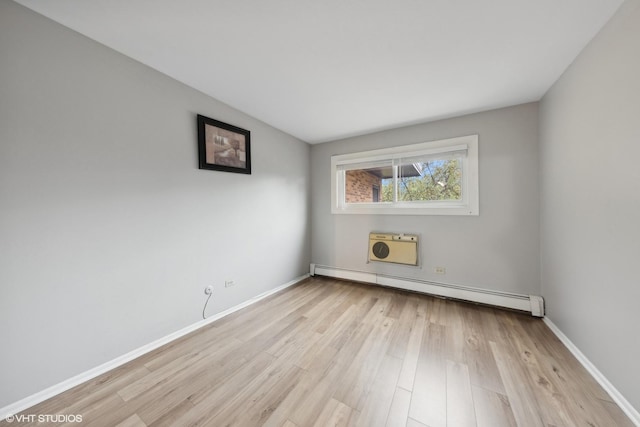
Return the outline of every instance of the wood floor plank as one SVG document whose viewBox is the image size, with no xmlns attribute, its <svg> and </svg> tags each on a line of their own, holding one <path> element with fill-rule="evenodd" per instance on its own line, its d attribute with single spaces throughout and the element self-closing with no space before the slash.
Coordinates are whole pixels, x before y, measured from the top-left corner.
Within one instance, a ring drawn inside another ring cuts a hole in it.
<svg viewBox="0 0 640 427">
<path fill-rule="evenodd" d="M 406 427 L 429 427 L 411 418 L 410 417 L 407 421 Z"/>
<path fill-rule="evenodd" d="M 242 367 L 247 363 L 243 358 L 235 358 L 227 361 L 214 362 L 210 361 L 199 374 L 190 376 L 186 378 L 182 377 L 172 378 L 166 383 L 143 394 L 129 402 L 143 420 L 149 424 L 172 413 L 176 416 L 181 412 L 178 407 L 185 404 L 182 409 L 190 408 L 185 403 L 185 399 L 192 403 L 211 390 L 212 385 L 231 377 Z"/>
<path fill-rule="evenodd" d="M 392 296 L 387 294 L 376 292 L 376 299 L 375 303 L 362 319 L 361 322 L 364 323 L 378 324 L 380 320 L 388 318 L 385 314 L 388 308 L 392 301 Z"/>
<path fill-rule="evenodd" d="M 177 422 L 183 415 L 192 410 L 193 410 L 194 406 L 187 398 L 178 404 L 173 406 L 172 408 L 166 411 L 161 411 L 163 412 L 161 416 L 157 417 L 154 416 L 155 421 L 146 425 L 149 427 L 172 427 L 178 425 Z"/>
<path fill-rule="evenodd" d="M 118 395 L 126 402 L 155 386 L 161 386 L 171 378 L 181 374 L 188 375 L 192 372 L 192 367 L 198 363 L 205 364 L 209 363 L 208 357 L 210 353 L 202 352 L 188 353 L 175 359 L 161 368 L 149 373 L 135 382 L 117 391 Z"/>
<path fill-rule="evenodd" d="M 335 319 L 332 328 L 321 332 L 316 329 L 312 345 L 302 349 L 301 354 L 295 363 L 303 369 L 309 369 L 310 365 L 319 357 L 323 357 L 327 351 L 335 354 L 338 348 L 342 348 L 342 341 L 338 338 L 344 335 L 350 336 L 356 325 L 355 321 L 356 313 L 356 308 L 352 305 L 344 308 L 345 310 L 339 318 Z"/>
<path fill-rule="evenodd" d="M 136 388 L 136 394 L 126 401 L 126 407 L 128 411 L 137 413 L 147 424 L 151 424 L 168 414 L 173 412 L 187 399 L 195 400 L 210 389 L 211 385 L 228 377 L 243 365 L 246 361 L 233 352 L 239 351 L 238 341 L 230 341 L 204 352 L 204 357 L 198 357 L 192 365 L 168 364 L 169 369 L 165 372 L 161 370 L 152 371 L 149 375 L 152 379 L 143 383 L 149 387 L 145 389 Z M 119 394 L 127 394 L 120 391 Z M 160 371 L 162 376 L 158 377 Z"/>
<path fill-rule="evenodd" d="M 472 391 L 473 395 L 475 412 L 477 423 L 477 427 L 517 427 L 516 423 L 509 400 L 505 395 L 476 386 L 472 386 Z"/>
<path fill-rule="evenodd" d="M 354 301 L 353 299 L 356 289 L 351 289 L 349 293 L 344 293 L 341 298 L 335 297 L 335 305 L 324 314 L 318 314 L 319 320 L 316 326 L 315 332 L 323 334 L 332 328 L 334 324 L 344 317 L 344 314 L 354 307 Z M 310 317 L 313 315 L 306 314 Z"/>
<path fill-rule="evenodd" d="M 487 307 L 471 306 L 461 312 L 465 346 L 463 352 L 463 358 L 464 362 L 468 367 L 472 384 L 488 389 L 504 395 L 505 391 L 499 371 L 489 344 L 490 339 L 497 339 L 496 334 L 491 327 L 491 324 L 496 321 L 492 311 L 487 310 Z"/>
<path fill-rule="evenodd" d="M 387 307 L 384 314 L 387 317 L 395 319 L 399 319 L 401 314 L 405 311 L 404 308 L 408 301 L 408 295 L 404 292 L 399 291 L 395 291 L 392 295 L 390 304 Z"/>
<path fill-rule="evenodd" d="M 412 391 L 420 352 L 425 325 L 425 315 L 418 310 L 411 326 L 409 338 L 401 372 L 398 382 L 398 386 L 408 391 Z"/>
<path fill-rule="evenodd" d="M 586 411 L 587 407 L 595 409 L 600 405 L 600 401 L 590 395 L 582 393 L 575 394 L 576 388 L 565 382 L 561 378 L 548 362 L 557 355 L 533 336 L 526 333 L 531 323 L 530 319 L 516 318 L 512 323 L 515 332 L 510 339 L 519 356 L 531 383 L 541 408 L 540 413 L 543 419 L 547 424 L 562 425 L 570 425 L 575 422 L 585 425 L 610 425 L 613 421 L 604 409 Z M 567 358 L 572 357 L 568 353 Z"/>
<path fill-rule="evenodd" d="M 334 351 L 326 351 L 319 354 L 306 369 L 307 373 L 292 392 L 292 396 L 299 396 L 295 403 L 293 411 L 289 418 L 293 422 L 302 426 L 313 424 L 322 410 L 340 385 L 352 361 L 374 329 L 374 325 L 367 323 L 358 323 L 354 330 L 350 334 L 347 340 L 331 341 L 330 348 L 337 343 L 342 346 Z M 365 312 L 361 310 L 356 310 L 356 316 L 363 319 Z M 374 306 L 369 301 L 362 307 L 368 307 L 367 312 Z"/>
<path fill-rule="evenodd" d="M 457 302 L 452 302 L 444 312 L 444 316 L 446 324 L 445 330 L 446 338 L 444 341 L 444 358 L 457 362 L 464 363 L 465 361 L 465 349 L 466 345 L 465 338 L 465 328 L 464 328 L 462 315 L 464 311 L 464 304 Z"/>
<path fill-rule="evenodd" d="M 489 342 L 508 396 L 510 401 L 515 419 L 519 427 L 545 427 L 538 408 L 538 403 L 532 389 L 532 385 L 527 381 L 522 380 L 528 377 L 525 372 L 525 368 L 520 364 L 518 359 L 511 355 L 506 345 L 498 344 L 494 342 Z"/>
<path fill-rule="evenodd" d="M 221 340 L 233 337 L 244 341 L 248 341 L 256 337 L 262 336 L 276 324 L 288 324 L 297 319 L 303 317 L 300 313 L 300 306 L 311 306 L 313 302 L 318 296 L 328 290 L 317 281 L 308 282 L 309 288 L 309 292 L 304 292 L 304 287 L 296 286 L 292 289 L 296 292 L 296 298 L 287 298 L 280 296 L 283 294 L 287 296 L 288 292 L 283 293 L 279 293 L 273 296 L 272 305 L 264 304 L 260 304 L 255 308 L 256 312 L 252 313 L 253 310 L 241 310 L 233 314 L 233 319 L 225 323 L 226 318 L 221 319 L 215 323 L 215 327 L 220 331 L 218 337 Z M 272 315 L 273 312 L 278 312 L 277 316 Z M 294 319 L 285 320 L 294 315 Z"/>
<path fill-rule="evenodd" d="M 409 417 L 431 427 L 446 427 L 446 360 L 443 353 L 445 346 L 446 327 L 438 324 L 429 323 L 425 328 L 416 372 L 410 408 Z"/>
<path fill-rule="evenodd" d="M 291 347 L 299 347 L 305 344 L 300 343 L 301 340 L 308 340 L 312 338 L 316 335 L 311 330 L 309 323 L 313 323 L 308 318 L 303 317 L 292 324 L 292 327 L 287 330 L 286 333 L 282 334 L 278 340 L 263 350 L 275 357 L 280 357 L 285 353 L 290 352 Z"/>
<path fill-rule="evenodd" d="M 379 368 L 374 381 L 366 396 L 355 425 L 365 427 L 385 426 L 392 403 L 399 375 L 402 365 L 402 360 L 393 356 L 386 355 L 383 360 Z"/>
<path fill-rule="evenodd" d="M 336 389 L 340 383 L 340 378 L 344 375 L 346 368 L 344 364 L 339 363 L 332 361 L 329 365 L 326 370 L 315 372 L 304 377 L 304 378 L 292 393 L 296 393 L 300 398 L 290 417 L 293 422 L 301 426 L 305 426 L 312 425 L 322 412 L 325 406 L 331 399 Z"/>
<path fill-rule="evenodd" d="M 387 419 L 384 427 L 405 427 L 407 422 L 411 400 L 411 392 L 399 387 L 396 387 L 395 391 Z"/>
<path fill-rule="evenodd" d="M 268 419 L 278 406 L 287 396 L 297 383 L 303 372 L 300 368 L 285 361 L 279 361 L 258 376 L 220 412 L 214 417 L 208 420 L 211 425 L 220 426 L 261 426 Z"/>
<path fill-rule="evenodd" d="M 601 401 L 613 421 L 613 425 L 620 427 L 637 427 L 624 413 L 620 407 L 616 404 L 609 400 Z"/>
<path fill-rule="evenodd" d="M 584 425 L 615 425 L 616 421 L 606 409 L 603 401 L 595 397 L 593 393 L 587 392 L 581 387 L 582 381 L 567 381 L 562 374 L 560 369 L 547 355 L 541 354 L 536 357 L 536 365 L 529 370 L 533 378 L 537 378 L 537 382 L 547 394 L 547 402 L 552 401 L 548 406 L 556 406 L 556 412 L 566 413 L 567 423 L 577 422 Z"/>
<path fill-rule="evenodd" d="M 308 310 L 302 313 L 305 317 L 317 320 L 321 324 L 326 321 L 330 322 L 332 318 L 338 317 L 342 311 L 347 307 L 341 306 L 341 302 L 345 302 L 350 305 L 354 303 L 351 296 L 357 289 L 341 286 L 339 282 L 331 282 L 324 285 L 324 290 L 328 293 L 324 294 L 324 298 L 314 297 L 315 304 L 311 305 Z M 324 328 L 320 325 L 315 326 L 320 331 L 326 330 L 327 324 Z"/>
<path fill-rule="evenodd" d="M 357 410 L 362 410 L 365 398 L 373 385 L 375 377 L 384 358 L 388 347 L 395 324 L 394 319 L 387 318 L 376 325 L 357 353 L 352 359 L 347 370 L 341 379 L 340 385 L 337 389 L 334 397 L 340 401 Z"/>
<path fill-rule="evenodd" d="M 446 375 L 447 379 L 446 392 L 447 406 L 446 404 L 447 414 L 447 426 L 452 427 L 476 427 L 476 421 L 475 412 L 468 367 L 464 364 L 448 360 L 446 362 Z"/>
<path fill-rule="evenodd" d="M 115 427 L 147 427 L 147 426 L 140 418 L 137 414 L 134 414 L 122 422 L 116 425 Z"/>
<path fill-rule="evenodd" d="M 388 317 L 396 319 L 397 326 L 395 327 L 392 338 L 389 345 L 388 354 L 403 360 L 407 353 L 407 349 L 411 335 L 411 333 L 415 318 L 418 316 L 418 305 L 415 301 L 408 298 L 405 298 L 402 303 L 402 310 L 395 316 L 386 316 Z M 399 304 L 396 298 L 395 304 Z"/>
<path fill-rule="evenodd" d="M 177 419 L 176 425 L 187 425 L 191 426 L 200 425 L 204 425 L 210 419 L 222 411 L 226 403 L 233 399 L 245 389 L 255 377 L 265 371 L 275 361 L 274 357 L 265 353 L 260 353 L 253 359 L 247 363 L 230 378 L 216 385 L 210 389 L 208 393 L 201 395 L 196 398 L 188 398 L 195 407 L 191 410 L 186 412 Z"/>
<path fill-rule="evenodd" d="M 104 399 L 98 403 L 91 406 L 82 411 L 82 426 L 97 427 L 107 425 L 116 425 L 124 421 L 133 414 L 125 411 L 116 411 L 115 408 L 119 408 L 125 406 L 125 402 L 116 394 L 110 394 L 107 399 Z"/>
<path fill-rule="evenodd" d="M 303 372 L 299 380 L 293 387 L 289 393 L 272 413 L 264 422 L 263 427 L 277 427 L 287 420 L 293 422 L 290 418 L 295 417 L 294 413 L 300 409 L 303 413 L 298 419 L 307 419 L 311 420 L 314 418 L 308 413 L 319 413 L 323 410 L 317 401 L 315 406 L 310 407 L 306 406 L 305 399 L 308 399 L 310 394 L 316 393 L 315 399 L 325 399 L 325 405 L 336 385 L 330 383 L 325 377 L 333 378 L 333 375 L 338 376 L 342 367 L 333 360 L 337 350 L 327 346 L 323 350 Z M 315 385 L 324 380 L 324 385 L 315 391 Z"/>
<path fill-rule="evenodd" d="M 543 347 L 549 351 L 549 357 L 546 358 L 549 362 L 554 375 L 560 382 L 565 383 L 569 387 L 586 392 L 598 399 L 612 402 L 611 398 L 606 392 L 579 362 L 575 358 L 570 352 L 550 330 L 543 322 L 536 322 L 532 324 L 527 324 L 527 333 Z"/>
<path fill-rule="evenodd" d="M 148 353 L 139 358 L 22 412 L 20 415 L 57 414 L 82 415 L 84 426 L 179 426 L 302 427 L 333 425 L 432 427 L 457 426 L 498 427 L 566 427 L 570 426 L 629 427 L 634 425 L 541 320 L 513 312 L 341 280 L 313 277 Z M 13 425 L 0 420 L 0 426 Z M 43 425 L 35 422 L 20 425 Z"/>
<path fill-rule="evenodd" d="M 52 398 L 33 407 L 28 409 L 29 413 L 36 414 L 50 414 L 57 413 L 74 414 L 83 413 L 86 409 L 99 404 L 102 400 L 110 398 L 112 394 L 147 375 L 149 371 L 146 367 L 130 363 L 115 369 L 85 383 L 73 388 L 58 396 Z"/>
<path fill-rule="evenodd" d="M 449 307 L 451 302 L 446 300 L 442 298 L 433 297 L 426 301 L 426 307 L 425 311 L 427 323 L 438 324 L 436 325 L 446 326 L 447 322 L 447 317 L 446 312 Z"/>
<path fill-rule="evenodd" d="M 313 425 L 313 427 L 328 427 L 326 426 L 344 427 L 353 425 L 355 419 L 359 413 L 352 408 L 335 399 L 330 399 L 323 409 L 319 416 Z"/>
</svg>

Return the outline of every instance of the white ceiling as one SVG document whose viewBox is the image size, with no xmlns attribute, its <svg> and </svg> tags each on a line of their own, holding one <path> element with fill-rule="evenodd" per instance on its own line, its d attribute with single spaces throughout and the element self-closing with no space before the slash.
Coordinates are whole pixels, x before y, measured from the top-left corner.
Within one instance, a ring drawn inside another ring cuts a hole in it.
<svg viewBox="0 0 640 427">
<path fill-rule="evenodd" d="M 23 5 L 294 136 L 313 144 L 393 127 L 539 100 L 588 42 L 620 6 L 621 0 L 82 0 L 16 0 Z"/>
</svg>

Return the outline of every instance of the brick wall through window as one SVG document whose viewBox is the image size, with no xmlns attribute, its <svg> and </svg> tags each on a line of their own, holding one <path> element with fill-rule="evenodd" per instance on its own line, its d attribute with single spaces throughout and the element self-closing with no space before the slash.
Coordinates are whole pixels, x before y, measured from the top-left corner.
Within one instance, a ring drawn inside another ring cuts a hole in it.
<svg viewBox="0 0 640 427">
<path fill-rule="evenodd" d="M 346 203 L 366 203 L 377 202 L 381 200 L 374 200 L 374 187 L 378 188 L 380 194 L 382 186 L 382 179 L 374 174 L 371 173 L 364 170 L 347 170 L 345 176 L 345 199 Z"/>
</svg>

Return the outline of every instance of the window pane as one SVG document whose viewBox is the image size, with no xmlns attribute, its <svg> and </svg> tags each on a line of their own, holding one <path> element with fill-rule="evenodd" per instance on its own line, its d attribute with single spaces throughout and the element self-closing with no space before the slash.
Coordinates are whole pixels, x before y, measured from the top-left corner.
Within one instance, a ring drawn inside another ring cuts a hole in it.
<svg viewBox="0 0 640 427">
<path fill-rule="evenodd" d="M 331 156 L 331 214 L 438 215 L 479 215 L 478 174 L 478 134 L 448 139 Z"/>
<path fill-rule="evenodd" d="M 387 184 L 392 181 L 392 174 L 393 169 L 389 161 L 389 166 L 383 166 L 345 170 L 345 203 L 372 203 L 389 202 L 393 200 L 392 184 Z"/>
<path fill-rule="evenodd" d="M 462 162 L 460 157 L 444 157 L 446 158 L 412 159 L 404 159 L 399 163 L 398 192 L 398 201 L 462 201 Z"/>
</svg>

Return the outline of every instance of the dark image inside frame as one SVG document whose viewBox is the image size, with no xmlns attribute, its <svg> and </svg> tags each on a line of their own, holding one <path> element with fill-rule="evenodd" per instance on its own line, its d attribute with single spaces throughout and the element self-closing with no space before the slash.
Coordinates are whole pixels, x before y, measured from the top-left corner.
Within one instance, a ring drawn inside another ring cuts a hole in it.
<svg viewBox="0 0 640 427">
<path fill-rule="evenodd" d="M 204 169 L 247 174 L 251 174 L 250 135 L 250 131 L 210 118 L 201 115 L 197 115 L 198 137 L 199 168 Z"/>
</svg>

